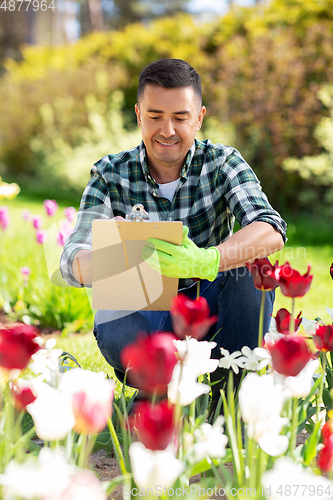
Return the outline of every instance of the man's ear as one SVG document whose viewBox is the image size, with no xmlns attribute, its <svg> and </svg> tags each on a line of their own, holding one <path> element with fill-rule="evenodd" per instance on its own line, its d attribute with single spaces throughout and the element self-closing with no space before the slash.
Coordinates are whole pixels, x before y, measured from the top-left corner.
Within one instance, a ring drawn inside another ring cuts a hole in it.
<svg viewBox="0 0 333 500">
<path fill-rule="evenodd" d="M 198 118 L 197 124 L 196 131 L 198 131 L 202 128 L 201 127 L 206 110 L 205 106 L 201 106 L 201 109 L 199 113 Z"/>
<path fill-rule="evenodd" d="M 137 118 L 137 123 L 139 128 L 141 128 L 141 117 L 139 107 L 137 102 L 135 105 L 135 111 Z"/>
</svg>

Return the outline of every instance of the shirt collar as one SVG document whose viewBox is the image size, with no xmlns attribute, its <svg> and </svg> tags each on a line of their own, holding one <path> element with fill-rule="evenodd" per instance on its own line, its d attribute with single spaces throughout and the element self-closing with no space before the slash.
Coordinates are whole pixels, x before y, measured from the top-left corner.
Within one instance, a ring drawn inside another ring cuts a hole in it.
<svg viewBox="0 0 333 500">
<path fill-rule="evenodd" d="M 149 178 L 150 174 L 147 164 L 147 159 L 146 150 L 143 140 L 140 145 L 139 151 L 139 155 L 141 167 L 147 182 Z M 186 179 L 187 175 L 187 171 L 192 161 L 195 152 L 195 148 L 196 146 L 195 141 L 194 141 L 186 156 L 185 162 L 183 166 L 180 174 L 181 176 L 182 177 Z"/>
</svg>

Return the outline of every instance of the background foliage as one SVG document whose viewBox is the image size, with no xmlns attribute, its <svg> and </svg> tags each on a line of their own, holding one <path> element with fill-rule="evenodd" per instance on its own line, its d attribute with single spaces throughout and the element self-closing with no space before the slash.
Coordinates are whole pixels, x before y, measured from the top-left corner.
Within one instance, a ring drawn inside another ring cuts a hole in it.
<svg viewBox="0 0 333 500">
<path fill-rule="evenodd" d="M 145 65 L 159 58 L 174 57 L 185 59 L 195 67 L 202 76 L 205 105 L 209 108 L 202 135 L 236 146 L 257 173 L 270 200 L 279 210 L 309 206 L 309 191 L 313 200 L 320 201 L 323 209 L 332 205 L 331 195 L 327 195 L 329 188 L 319 168 L 308 178 L 295 168 L 285 168 L 283 163 L 288 157 L 301 158 L 320 154 L 323 146 L 314 135 L 315 128 L 330 112 L 317 96 L 322 86 L 333 81 L 333 0 L 274 0 L 269 3 L 248 8 L 234 7 L 224 16 L 206 24 L 196 22 L 192 17 L 182 14 L 175 17 L 156 20 L 147 26 L 137 23 L 128 25 L 121 31 L 95 32 L 70 45 L 56 47 L 25 46 L 21 61 L 6 60 L 6 72 L 0 81 L 0 174 L 26 182 L 30 179 L 46 187 L 59 180 L 66 189 L 74 188 L 80 193 L 87 181 L 92 163 L 106 154 L 131 147 L 138 143 L 140 135 L 134 130 L 135 124 L 134 106 L 138 76 Z"/>
</svg>

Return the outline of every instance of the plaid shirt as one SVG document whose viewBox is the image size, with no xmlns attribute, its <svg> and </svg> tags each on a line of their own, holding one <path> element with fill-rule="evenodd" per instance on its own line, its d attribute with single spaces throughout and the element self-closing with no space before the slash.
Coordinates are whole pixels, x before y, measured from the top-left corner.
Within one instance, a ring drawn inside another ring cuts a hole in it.
<svg viewBox="0 0 333 500">
<path fill-rule="evenodd" d="M 181 177 L 172 202 L 160 196 L 158 185 L 151 176 L 147 167 L 146 150 L 143 142 L 136 148 L 114 155 L 108 155 L 96 162 L 91 171 L 91 177 L 83 194 L 77 221 L 74 231 L 67 239 L 61 258 L 60 265 L 62 275 L 67 284 L 75 287 L 84 286 L 77 282 L 72 273 L 72 265 L 75 254 L 81 249 L 92 249 L 92 232 L 91 223 L 95 218 L 108 219 L 118 216 L 125 217 L 136 203 L 141 203 L 149 214 L 150 220 L 156 221 L 179 220 L 189 227 L 189 237 L 200 247 L 207 248 L 224 242 L 233 232 L 235 218 L 242 228 L 255 221 L 262 221 L 270 224 L 286 239 L 286 224 L 269 203 L 255 174 L 236 149 L 220 144 L 212 144 L 210 140 L 201 141 L 195 140 L 187 155 L 185 163 L 181 171 Z M 192 280 L 180 280 L 180 288 L 193 284 Z"/>
</svg>

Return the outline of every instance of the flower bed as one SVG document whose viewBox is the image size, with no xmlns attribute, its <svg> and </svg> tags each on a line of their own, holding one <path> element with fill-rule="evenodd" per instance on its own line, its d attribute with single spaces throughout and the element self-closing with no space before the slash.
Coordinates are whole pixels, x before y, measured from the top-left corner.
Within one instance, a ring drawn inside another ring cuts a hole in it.
<svg viewBox="0 0 333 500">
<path fill-rule="evenodd" d="M 59 361 L 62 351 L 55 349 L 52 341 L 42 342 L 35 327 L 23 324 L 0 328 L 0 361 L 2 381 L 0 452 L 0 481 L 2 498 L 49 500 L 75 498 L 105 499 L 120 483 L 124 499 L 142 496 L 166 498 L 207 498 L 218 492 L 230 498 L 243 498 L 247 491 L 254 498 L 320 498 L 330 500 L 333 495 L 333 447 L 332 390 L 333 310 L 326 309 L 332 321 L 325 325 L 320 321 L 310 321 L 295 315 L 294 300 L 306 293 L 313 281 L 309 269 L 303 276 L 287 264 L 280 266 L 257 260 L 249 267 L 254 277 L 254 285 L 262 291 L 264 304 L 265 290 L 280 286 L 281 292 L 292 300 L 291 312 L 280 310 L 275 319 L 275 326 L 265 336 L 259 326 L 259 347 L 251 351 L 246 345 L 241 352 L 229 353 L 222 348 L 220 360 L 210 359 L 215 343 L 201 340 L 216 318 L 209 318 L 208 306 L 202 298 L 192 301 L 180 294 L 174 301 L 171 310 L 176 335 L 167 333 L 141 337 L 123 351 L 122 362 L 128 369 L 127 374 L 149 397 L 128 414 L 132 401 L 127 403 L 123 395 L 113 406 L 114 382 L 99 374 L 78 368 L 66 370 Z M 102 485 L 87 467 L 92 451 L 103 447 L 114 450 L 122 475 Z M 221 391 L 221 398 L 214 413 L 210 412 L 209 377 L 220 366 L 244 371 L 239 391 L 234 394 L 232 369 L 226 391 Z M 22 435 L 21 423 L 25 410 L 29 412 L 35 424 L 34 428 Z M 296 449 L 296 437 L 305 428 L 310 436 Z M 18 377 L 28 364 L 35 376 L 25 380 Z M 45 444 L 42 449 L 30 440 L 34 432 Z M 201 479 L 191 487 L 190 479 L 199 474 Z M 325 412 L 325 425 L 321 426 L 319 412 Z M 232 462 L 232 471 L 225 465 Z M 219 415 L 222 406 L 224 416 Z"/>
</svg>

